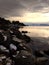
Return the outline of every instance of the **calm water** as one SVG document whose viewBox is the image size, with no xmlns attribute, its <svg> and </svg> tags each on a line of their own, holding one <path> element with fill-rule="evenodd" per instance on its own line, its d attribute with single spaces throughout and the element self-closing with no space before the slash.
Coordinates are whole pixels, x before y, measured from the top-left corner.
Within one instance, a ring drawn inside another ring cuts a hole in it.
<svg viewBox="0 0 49 65">
<path fill-rule="evenodd" d="M 27 35 L 31 37 L 49 37 L 49 26 L 26 26 L 22 28 L 20 28 L 20 31 L 28 31 Z"/>
</svg>

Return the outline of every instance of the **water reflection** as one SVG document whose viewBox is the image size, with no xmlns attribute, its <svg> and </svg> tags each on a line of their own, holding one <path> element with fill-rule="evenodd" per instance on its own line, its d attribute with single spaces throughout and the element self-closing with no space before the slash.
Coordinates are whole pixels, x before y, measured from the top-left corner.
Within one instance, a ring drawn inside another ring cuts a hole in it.
<svg viewBox="0 0 49 65">
<path fill-rule="evenodd" d="M 25 26 L 22 28 L 20 28 L 20 31 L 28 31 L 28 33 L 26 33 L 28 36 L 33 37 L 49 37 L 49 26 Z"/>
</svg>

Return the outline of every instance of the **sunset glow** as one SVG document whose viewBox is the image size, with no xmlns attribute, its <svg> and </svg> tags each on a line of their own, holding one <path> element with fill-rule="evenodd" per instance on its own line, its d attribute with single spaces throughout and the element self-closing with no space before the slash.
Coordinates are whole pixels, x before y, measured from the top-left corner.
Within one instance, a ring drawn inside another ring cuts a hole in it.
<svg viewBox="0 0 49 65">
<path fill-rule="evenodd" d="M 0 17 L 2 17 L 12 21 L 13 20 L 17 20 L 15 21 L 19 20 L 21 22 L 27 22 L 38 23 L 42 23 L 49 22 L 49 0 L 4 0 L 6 1 L 0 0 Z M 12 3 L 11 4 L 11 2 L 12 2 Z"/>
<path fill-rule="evenodd" d="M 28 13 L 24 13 L 22 17 L 10 17 L 6 19 L 10 19 L 11 21 L 14 20 L 19 20 L 21 22 L 27 22 L 40 23 L 49 22 L 49 13 L 41 13 L 35 12 L 37 13 L 26 12 Z"/>
</svg>

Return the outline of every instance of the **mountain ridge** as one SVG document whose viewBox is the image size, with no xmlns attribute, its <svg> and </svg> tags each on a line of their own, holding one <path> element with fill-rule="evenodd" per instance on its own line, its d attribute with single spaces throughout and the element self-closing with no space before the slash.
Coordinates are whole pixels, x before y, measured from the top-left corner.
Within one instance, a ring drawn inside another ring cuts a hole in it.
<svg viewBox="0 0 49 65">
<path fill-rule="evenodd" d="M 22 22 L 26 25 L 31 26 L 49 26 L 49 23 L 36 23 L 24 22 L 26 23 Z"/>
</svg>

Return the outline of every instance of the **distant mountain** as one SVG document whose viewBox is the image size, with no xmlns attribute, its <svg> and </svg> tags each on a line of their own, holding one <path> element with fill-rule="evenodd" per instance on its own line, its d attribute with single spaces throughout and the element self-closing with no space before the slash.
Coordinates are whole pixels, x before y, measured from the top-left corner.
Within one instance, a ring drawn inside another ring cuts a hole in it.
<svg viewBox="0 0 49 65">
<path fill-rule="evenodd" d="M 49 23 L 29 23 L 27 22 L 23 24 L 26 24 L 24 25 L 33 26 L 49 26 Z"/>
</svg>

